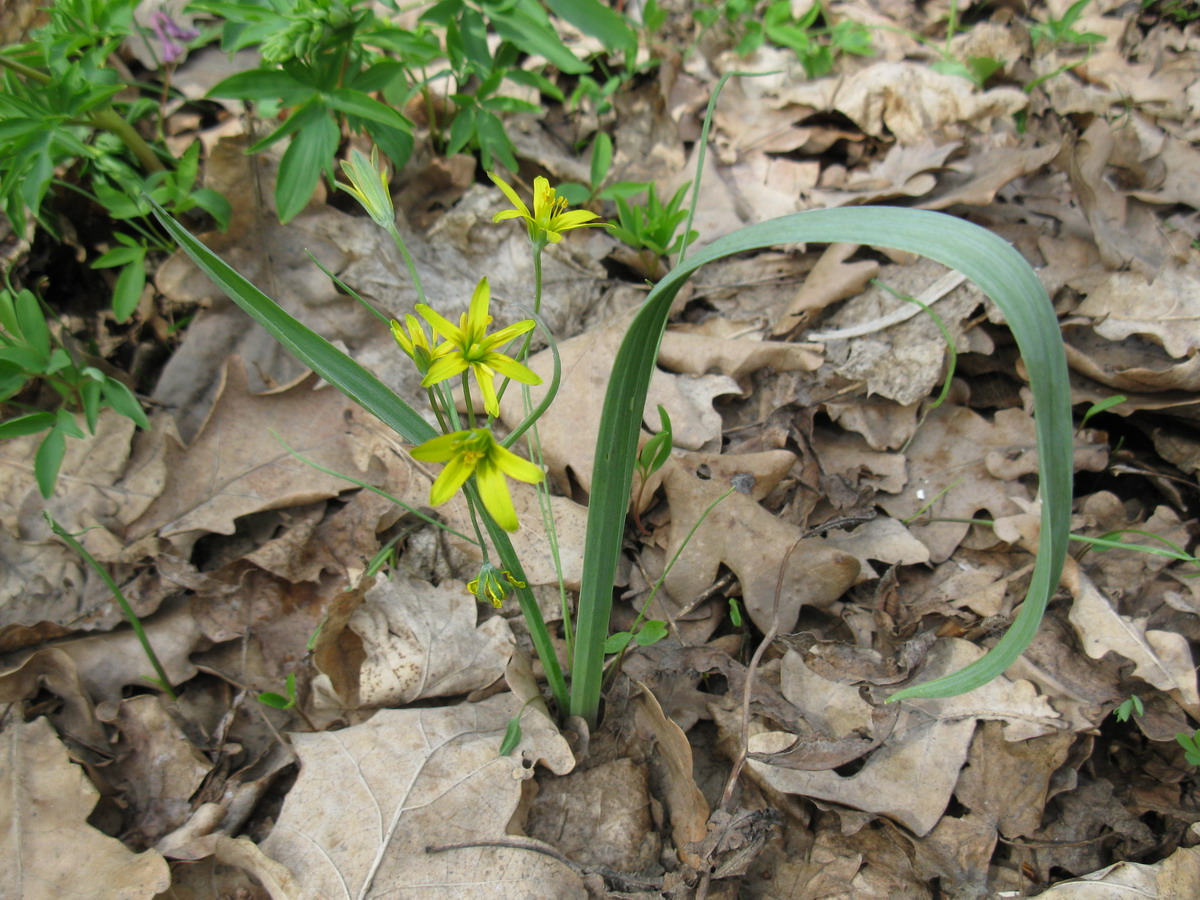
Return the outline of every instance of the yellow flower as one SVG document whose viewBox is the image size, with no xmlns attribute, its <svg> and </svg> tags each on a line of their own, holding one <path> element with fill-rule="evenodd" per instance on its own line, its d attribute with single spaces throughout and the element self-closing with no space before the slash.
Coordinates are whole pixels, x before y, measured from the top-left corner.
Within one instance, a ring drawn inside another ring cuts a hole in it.
<svg viewBox="0 0 1200 900">
<path fill-rule="evenodd" d="M 446 343 L 435 348 L 422 323 L 414 315 L 406 314 L 407 334 L 398 320 L 392 320 L 391 327 L 394 338 L 403 351 L 412 359 L 422 376 L 428 372 L 434 361 L 449 352 L 450 346 Z"/>
<path fill-rule="evenodd" d="M 360 151 L 356 149 L 352 151 L 350 161 L 341 161 L 341 168 L 350 180 L 350 186 L 337 181 L 337 186 L 354 195 L 376 223 L 381 227 L 388 228 L 394 226 L 395 218 L 389 187 L 386 167 L 380 169 L 378 162 L 378 149 L 373 147 L 370 160 Z"/>
<path fill-rule="evenodd" d="M 495 174 L 488 173 L 489 177 L 503 192 L 515 208 L 497 213 L 494 217 L 494 222 L 512 218 L 521 218 L 526 221 L 531 241 L 538 243 L 547 242 L 556 243 L 561 240 L 562 232 L 580 227 L 601 226 L 606 223 L 591 221 L 599 217 L 594 213 L 584 209 L 567 211 L 567 199 L 557 195 L 546 178 L 539 176 L 534 179 L 534 204 L 532 213 L 512 188 Z"/>
<path fill-rule="evenodd" d="M 487 600 L 497 609 L 501 608 L 504 600 L 512 587 L 522 588 L 526 587 L 526 582 L 518 580 L 507 570 L 501 570 L 489 562 L 484 562 L 476 579 L 468 583 L 467 590 L 481 601 Z"/>
<path fill-rule="evenodd" d="M 415 310 L 447 341 L 433 351 L 434 360 L 421 383 L 425 388 L 470 369 L 478 382 L 488 414 L 495 417 L 500 414 L 493 380 L 497 372 L 523 384 L 535 385 L 541 383 L 541 378 L 521 363 L 494 350 L 536 326 L 533 320 L 522 321 L 489 335 L 485 332 L 493 319 L 488 313 L 491 292 L 485 276 L 476 287 L 467 313 L 462 314 L 459 326 L 455 326 L 427 305 L 418 303 Z"/>
<path fill-rule="evenodd" d="M 540 482 L 545 477 L 540 468 L 500 445 L 487 427 L 455 432 L 434 438 L 414 448 L 410 453 L 414 458 L 422 461 L 447 463 L 431 487 L 430 505 L 438 506 L 448 501 L 462 486 L 469 477 L 474 474 L 482 502 L 495 521 L 507 531 L 516 531 L 519 525 L 505 475 L 531 484 Z"/>
</svg>

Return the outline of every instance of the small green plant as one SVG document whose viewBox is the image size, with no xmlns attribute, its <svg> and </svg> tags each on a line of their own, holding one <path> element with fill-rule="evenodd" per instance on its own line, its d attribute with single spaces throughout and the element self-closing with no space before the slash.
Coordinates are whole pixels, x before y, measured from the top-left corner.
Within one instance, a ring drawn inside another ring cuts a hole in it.
<svg viewBox="0 0 1200 900">
<path fill-rule="evenodd" d="M 260 692 L 257 699 L 265 705 L 280 710 L 289 710 L 297 707 L 296 679 L 294 673 L 289 673 L 286 679 L 285 689 L 286 695 L 268 691 Z"/>
<path fill-rule="evenodd" d="M 1038 22 L 1030 27 L 1030 36 L 1035 45 L 1047 43 L 1054 45 L 1066 44 L 1087 46 L 1103 42 L 1106 38 L 1102 35 L 1090 32 L 1079 32 L 1073 27 L 1092 0 L 1077 0 L 1067 10 L 1061 19 L 1049 19 L 1045 22 Z"/>
<path fill-rule="evenodd" d="M 683 202 L 691 183 L 690 181 L 680 187 L 665 205 L 660 201 L 655 184 L 647 185 L 645 203 L 633 204 L 624 196 L 615 196 L 619 220 L 610 226 L 611 233 L 641 254 L 645 273 L 650 277 L 661 277 L 664 271 L 660 261 L 663 257 L 683 252 L 686 246 L 696 239 L 699 233 L 693 230 L 677 235 L 678 228 L 690 215 Z"/>
<path fill-rule="evenodd" d="M 1186 761 L 1193 766 L 1200 766 L 1200 728 L 1191 734 L 1182 732 L 1176 734 L 1176 740 L 1180 746 L 1184 749 Z"/>
<path fill-rule="evenodd" d="M 862 23 L 845 19 L 831 26 L 817 25 L 827 17 L 821 2 L 813 3 L 806 13 L 798 19 L 794 17 L 790 0 L 772 0 L 759 15 L 757 0 L 727 0 L 719 4 L 711 3 L 694 11 L 695 18 L 706 30 L 721 22 L 737 39 L 734 51 L 744 58 L 766 43 L 793 50 L 809 78 L 821 77 L 832 71 L 835 55 L 841 53 L 872 57 L 875 51 L 870 29 Z"/>
<path fill-rule="evenodd" d="M 1113 710 L 1113 715 L 1118 721 L 1123 723 L 1129 721 L 1131 717 L 1136 717 L 1144 714 L 1144 705 L 1140 698 L 1137 694 L 1132 694 Z"/>
<path fill-rule="evenodd" d="M 97 268 L 122 267 L 114 288 L 113 309 L 118 322 L 126 321 L 134 312 L 146 279 L 145 257 L 150 250 L 171 250 L 171 243 L 149 216 L 149 206 L 139 198 L 144 192 L 177 216 L 201 208 L 225 228 L 229 217 L 229 203 L 214 191 L 195 188 L 200 146 L 195 143 L 178 161 L 160 144 L 151 146 L 134 125 L 157 114 L 158 102 L 147 98 L 123 99 L 129 86 L 108 62 L 122 42 L 137 31 L 132 18 L 138 0 L 66 0 L 51 6 L 48 23 L 34 31 L 30 43 L 0 49 L 0 202 L 15 231 L 22 234 L 33 221 L 55 238 L 62 232 L 53 204 L 48 202 L 54 191 L 74 191 L 89 199 L 129 231 L 115 230 L 112 240 L 118 245 L 92 263 Z M 162 12 L 156 21 L 163 58 L 182 51 L 174 39 L 193 39 L 198 35 L 178 28 Z"/>
<path fill-rule="evenodd" d="M 1155 11 L 1160 15 L 1172 19 L 1180 25 L 1200 19 L 1200 7 L 1196 6 L 1194 0 L 1141 0 L 1142 9 L 1146 11 Z"/>
<path fill-rule="evenodd" d="M 101 409 L 110 407 L 142 428 L 149 428 L 149 423 L 135 395 L 120 381 L 81 361 L 78 352 L 53 337 L 40 304 L 30 290 L 0 290 L 0 401 L 9 401 L 33 383 L 50 388 L 60 399 L 56 411 L 32 411 L 0 423 L 0 440 L 47 432 L 35 455 L 34 472 L 41 494 L 48 499 L 53 493 L 65 453 L 67 437 L 83 438 L 74 412 L 82 412 L 87 429 L 94 433 Z"/>
</svg>

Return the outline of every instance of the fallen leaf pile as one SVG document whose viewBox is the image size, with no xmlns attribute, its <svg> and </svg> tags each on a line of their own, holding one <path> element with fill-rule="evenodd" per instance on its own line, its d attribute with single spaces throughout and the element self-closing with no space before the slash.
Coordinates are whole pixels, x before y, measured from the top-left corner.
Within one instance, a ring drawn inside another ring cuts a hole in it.
<svg viewBox="0 0 1200 900">
<path fill-rule="evenodd" d="M 1200 777 L 1177 737 L 1199 727 L 1200 566 L 1173 557 L 1077 542 L 1030 650 L 1000 678 L 962 697 L 884 704 L 899 687 L 966 666 L 1003 634 L 1027 591 L 1039 520 L 1034 413 L 1017 351 L 997 309 L 958 273 L 878 247 L 789 246 L 706 265 L 678 297 L 642 418 L 646 438 L 669 411 L 675 448 L 664 468 L 633 489 L 612 628 L 629 629 L 640 612 L 665 623 L 669 636 L 614 663 L 600 727 L 554 717 L 516 604 L 494 610 L 465 591 L 481 560 L 463 500 L 428 509 L 434 467 L 412 461 L 402 441 L 291 359 L 178 254 L 157 269 L 155 316 L 197 313 L 155 384 L 149 432 L 106 412 L 88 438 L 70 441 L 55 496 L 43 502 L 32 473 L 37 436 L 0 443 L 0 650 L 2 895 L 15 897 L 582 898 L 1188 897 L 1200 895 Z M 505 119 L 523 165 L 515 184 L 586 177 L 569 148 L 601 128 L 614 138 L 613 180 L 656 180 L 662 196 L 693 177 L 700 122 L 718 77 L 737 70 L 717 104 L 694 225 L 704 244 L 743 225 L 807 209 L 881 203 L 949 212 L 1000 233 L 1033 264 L 1060 314 L 1075 407 L 1076 535 L 1193 551 L 1200 498 L 1200 24 L 1167 13 L 1180 5 L 1091 0 L 1071 26 L 1102 41 L 1051 41 L 1035 26 L 1066 17 L 1069 1 L 999 4 L 875 0 L 826 4 L 826 21 L 868 26 L 876 55 L 837 54 L 831 74 L 809 79 L 793 52 L 767 44 L 741 59 L 728 21 L 700 30 L 683 3 L 667 2 L 655 78 L 631 80 L 604 113 L 590 107 Z M 319 275 L 306 250 L 394 317 L 410 312 L 417 297 L 387 236 L 321 195 L 287 228 L 271 208 L 272 156 L 246 154 L 246 124 L 233 115 L 205 135 L 207 183 L 236 198 L 231 231 L 202 238 L 288 309 L 421 408 L 419 378 L 380 323 Z M 602 229 L 580 229 L 546 250 L 544 315 L 563 365 L 559 400 L 540 422 L 566 601 L 579 589 L 600 404 L 624 330 L 645 295 L 643 260 Z M 490 222 L 504 202 L 464 157 L 437 161 L 424 150 L 393 181 L 403 231 L 435 306 L 453 320 L 487 272 L 498 322 L 514 321 L 532 301 L 525 229 Z M 522 529 L 512 537 L 565 662 L 562 597 L 533 488 L 513 485 Z M 178 699 L 147 682 L 155 676 L 104 581 L 48 529 L 45 508 L 109 571 L 144 624 Z M 942 64 L 987 57 L 997 71 L 980 86 Z M 199 56 L 178 73 L 197 97 L 207 88 Z M 524 418 L 520 393 L 503 396 L 501 425 Z M 285 694 L 293 678 L 298 704 L 268 708 L 258 694 Z M 1088 407 L 1118 393 L 1125 398 L 1083 423 Z M 498 753 L 514 717 L 522 729 L 512 752 Z M 529 366 L 548 377 L 553 355 L 543 348 Z M 1125 722 L 1113 710 L 1133 696 L 1140 708 Z M 945 42 L 947 16 L 967 22 Z M 408 511 L 437 514 L 446 532 Z"/>
</svg>

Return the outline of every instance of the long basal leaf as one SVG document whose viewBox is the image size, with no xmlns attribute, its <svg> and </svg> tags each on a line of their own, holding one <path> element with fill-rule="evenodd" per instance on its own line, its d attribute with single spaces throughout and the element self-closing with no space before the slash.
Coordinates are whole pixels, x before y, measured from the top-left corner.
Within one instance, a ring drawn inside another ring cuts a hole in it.
<svg viewBox="0 0 1200 900">
<path fill-rule="evenodd" d="M 385 385 L 346 355 L 293 317 L 205 246 L 148 196 L 144 195 L 164 227 L 204 273 L 236 303 L 299 360 L 409 441 L 416 444 L 437 436 L 435 429 Z"/>
<path fill-rule="evenodd" d="M 1071 416 L 1065 355 L 1054 311 L 1038 278 L 1020 254 L 999 237 L 975 225 L 938 213 L 906 209 L 864 207 L 809 211 L 753 225 L 718 239 L 669 273 L 649 294 L 616 355 L 602 413 L 590 503 L 570 711 L 594 722 L 598 708 L 605 639 L 611 610 L 613 577 L 621 547 L 637 443 L 647 391 L 673 298 L 699 266 L 730 255 L 780 244 L 818 242 L 846 242 L 894 248 L 924 255 L 959 271 L 976 283 L 998 306 L 1007 319 L 1026 364 L 1035 404 L 1042 501 L 1042 523 L 1037 559 L 1024 605 L 1009 631 L 987 655 L 955 674 L 902 690 L 892 698 L 948 696 L 968 691 L 995 677 L 1015 661 L 1032 640 L 1060 574 L 1069 532 L 1072 469 Z"/>
</svg>

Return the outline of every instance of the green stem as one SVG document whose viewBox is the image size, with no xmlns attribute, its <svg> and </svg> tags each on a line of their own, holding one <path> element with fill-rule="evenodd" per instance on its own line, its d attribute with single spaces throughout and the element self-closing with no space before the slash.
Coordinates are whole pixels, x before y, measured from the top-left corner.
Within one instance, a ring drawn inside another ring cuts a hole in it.
<svg viewBox="0 0 1200 900">
<path fill-rule="evenodd" d="M 419 303 L 426 304 L 426 297 L 420 275 L 401 235 L 393 222 L 387 230 L 401 253 L 414 286 L 416 290 Z"/>
<path fill-rule="evenodd" d="M 515 588 L 517 598 L 539 658 L 542 663 L 552 695 L 561 713 L 565 714 L 569 707 L 569 697 L 565 681 L 551 640 L 539 607 L 530 587 Z M 516 581 L 529 583 L 507 533 L 482 509 L 481 517 L 502 563 L 502 568 L 508 570 Z M 468 480 L 463 489 L 478 503 L 479 499 L 476 486 Z"/>
<path fill-rule="evenodd" d="M 0 55 L 0 67 L 7 68 L 26 78 L 33 80 L 43 85 L 51 83 L 51 77 L 47 74 L 26 65 L 8 57 Z"/>
<path fill-rule="evenodd" d="M 138 617 L 111 576 L 77 540 L 54 520 L 49 511 L 44 511 L 43 515 L 54 533 L 66 542 L 103 580 L 110 589 L 131 626 L 146 655 L 158 676 L 159 685 L 173 702 L 178 699 L 171 685 L 169 678 L 154 651 Z"/>
<path fill-rule="evenodd" d="M 87 121 L 94 126 L 109 131 L 118 136 L 138 160 L 145 170 L 152 173 L 165 170 L 165 166 L 151 147 L 138 133 L 131 124 L 121 117 L 113 109 L 109 108 L 92 114 Z"/>
</svg>

